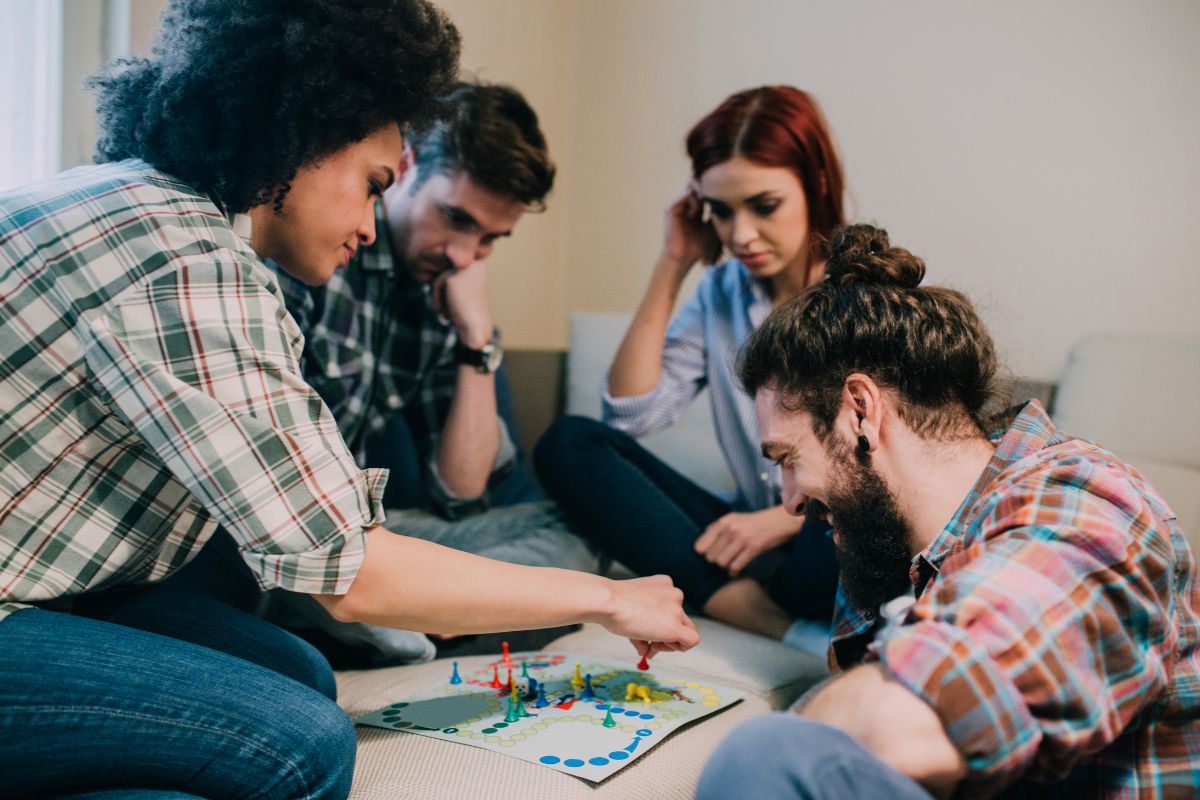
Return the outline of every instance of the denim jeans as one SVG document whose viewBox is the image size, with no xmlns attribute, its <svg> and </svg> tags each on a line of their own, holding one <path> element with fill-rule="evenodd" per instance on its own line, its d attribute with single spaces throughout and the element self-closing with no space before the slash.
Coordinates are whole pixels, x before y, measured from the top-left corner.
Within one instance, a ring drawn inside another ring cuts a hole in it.
<svg viewBox="0 0 1200 800">
<path fill-rule="evenodd" d="M 155 798 L 345 798 L 349 792 L 355 754 L 354 726 L 333 700 L 335 687 L 329 666 L 311 646 L 279 628 L 207 596 L 165 584 L 75 598 L 72 613 L 25 608 L 0 621 L 0 797 Z"/>
<path fill-rule="evenodd" d="M 695 552 L 694 543 L 708 525 L 733 509 L 730 504 L 699 487 L 647 451 L 631 436 L 590 418 L 567 416 L 556 420 L 534 449 L 534 461 L 539 480 L 576 529 L 637 574 L 667 574 L 682 591 L 690 607 L 701 609 L 713 594 L 732 579 L 726 572 Z M 795 538 L 785 546 L 763 554 L 748 565 L 743 574 L 760 581 L 776 604 L 798 618 L 824 620 L 831 618 L 837 583 L 837 567 L 834 547 L 826 523 L 814 520 L 805 524 Z"/>
<path fill-rule="evenodd" d="M 695 800 L 710 800 L 754 796 L 779 800 L 930 800 L 930 795 L 916 782 L 878 759 L 851 737 L 836 728 L 800 717 L 790 712 L 776 712 L 745 722 L 728 735 L 711 757 L 702 774 Z"/>
</svg>

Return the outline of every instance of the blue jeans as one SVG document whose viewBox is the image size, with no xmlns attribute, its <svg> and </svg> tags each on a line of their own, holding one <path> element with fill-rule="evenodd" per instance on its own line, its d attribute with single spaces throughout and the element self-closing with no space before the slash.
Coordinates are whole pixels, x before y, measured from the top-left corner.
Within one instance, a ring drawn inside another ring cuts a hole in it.
<svg viewBox="0 0 1200 800">
<path fill-rule="evenodd" d="M 722 800 L 753 795 L 774 800 L 845 800 L 930 800 L 930 795 L 916 782 L 878 759 L 851 737 L 836 728 L 786 712 L 776 712 L 744 722 L 724 740 L 710 759 L 701 777 L 696 795 L 696 800 Z"/>
<path fill-rule="evenodd" d="M 21 609 L 0 622 L 0 796 L 183 798 L 345 798 L 349 792 L 356 752 L 352 723 L 333 701 L 335 687 L 329 665 L 310 645 L 277 627 L 202 594 L 160 585 L 76 598 L 71 614 L 40 609 Z"/>
<path fill-rule="evenodd" d="M 667 574 L 683 592 L 690 606 L 701 610 L 709 598 L 731 579 L 730 575 L 695 552 L 694 543 L 708 525 L 733 509 L 730 504 L 703 489 L 648 452 L 631 436 L 590 418 L 569 416 L 558 419 L 535 446 L 534 461 L 539 480 L 576 529 L 637 574 Z M 808 521 L 790 544 L 759 556 L 742 573 L 761 582 L 776 604 L 795 617 L 813 620 L 830 620 L 837 586 L 836 554 L 825 522 Z"/>
</svg>

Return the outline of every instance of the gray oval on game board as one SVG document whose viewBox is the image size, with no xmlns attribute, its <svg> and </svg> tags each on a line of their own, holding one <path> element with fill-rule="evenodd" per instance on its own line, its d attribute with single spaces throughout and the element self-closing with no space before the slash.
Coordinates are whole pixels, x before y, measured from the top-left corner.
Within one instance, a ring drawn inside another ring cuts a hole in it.
<svg viewBox="0 0 1200 800">
<path fill-rule="evenodd" d="M 411 703 L 400 712 L 402 719 L 415 725 L 427 728 L 441 729 L 453 726 L 460 726 L 467 720 L 495 711 L 498 705 L 490 694 L 472 693 L 473 694 L 453 695 L 415 701 Z"/>
</svg>

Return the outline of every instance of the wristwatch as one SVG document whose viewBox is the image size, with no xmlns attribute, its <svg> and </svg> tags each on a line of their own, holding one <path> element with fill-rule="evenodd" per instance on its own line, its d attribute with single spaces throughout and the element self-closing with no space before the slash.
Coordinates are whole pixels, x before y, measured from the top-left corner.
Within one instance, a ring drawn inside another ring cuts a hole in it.
<svg viewBox="0 0 1200 800">
<path fill-rule="evenodd" d="M 485 345 L 480 349 L 473 349 L 466 346 L 460 341 L 456 342 L 455 353 L 457 364 L 472 366 L 481 374 L 493 374 L 499 369 L 503 360 L 503 351 L 498 337 L 494 337 L 492 341 Z"/>
</svg>

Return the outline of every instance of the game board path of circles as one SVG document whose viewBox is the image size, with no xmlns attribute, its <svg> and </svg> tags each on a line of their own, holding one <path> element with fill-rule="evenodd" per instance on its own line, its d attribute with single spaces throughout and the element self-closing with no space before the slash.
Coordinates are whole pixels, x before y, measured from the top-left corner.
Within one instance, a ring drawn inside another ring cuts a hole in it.
<svg viewBox="0 0 1200 800">
<path fill-rule="evenodd" d="M 455 687 L 438 687 L 437 719 L 425 717 L 421 701 L 395 703 L 381 711 L 383 721 L 395 730 L 439 731 L 445 735 L 485 742 L 502 747 L 511 747 L 555 726 L 580 723 L 602 726 L 609 707 L 606 702 L 587 703 L 599 714 L 554 715 L 534 714 L 515 723 L 489 722 L 477 731 L 470 728 L 487 719 L 494 719 L 503 712 L 502 696 Z M 537 758 L 542 764 L 576 768 L 586 765 L 603 766 L 612 761 L 622 761 L 631 757 L 646 738 L 651 737 L 661 728 L 661 722 L 687 716 L 683 710 L 643 705 L 635 700 L 629 706 L 613 703 L 611 711 L 615 724 L 614 735 L 618 731 L 629 739 L 628 744 L 599 755 L 563 754 L 548 753 Z M 718 706 L 721 699 L 714 690 L 692 681 L 678 683 L 679 689 L 694 691 L 700 705 Z M 593 678 L 598 683 L 622 673 L 616 669 Z M 460 719 L 456 725 L 444 726 L 437 720 Z"/>
</svg>

